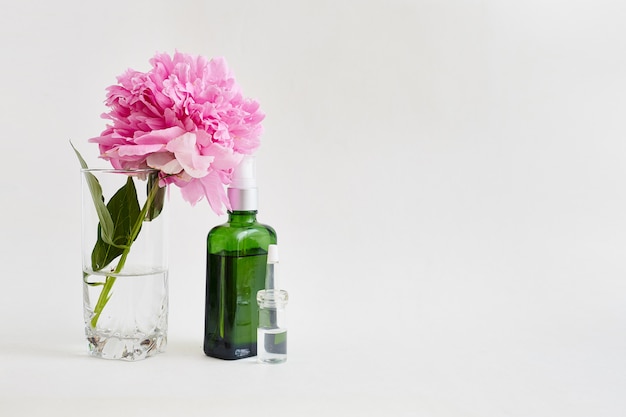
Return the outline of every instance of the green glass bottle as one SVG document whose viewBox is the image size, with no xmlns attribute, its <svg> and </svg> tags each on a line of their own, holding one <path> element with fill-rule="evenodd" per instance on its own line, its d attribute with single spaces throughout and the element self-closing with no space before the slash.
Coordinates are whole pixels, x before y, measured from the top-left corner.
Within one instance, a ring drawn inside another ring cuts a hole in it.
<svg viewBox="0 0 626 417">
<path fill-rule="evenodd" d="M 276 233 L 272 227 L 257 223 L 257 192 L 253 157 L 245 156 L 233 175 L 233 180 L 228 190 L 228 195 L 231 205 L 227 223 L 215 227 L 209 232 L 207 240 L 206 299 L 205 320 L 204 353 L 209 356 L 228 360 L 239 359 L 256 355 L 257 351 L 258 306 L 256 299 L 257 291 L 264 289 L 268 246 L 277 243 Z"/>
</svg>

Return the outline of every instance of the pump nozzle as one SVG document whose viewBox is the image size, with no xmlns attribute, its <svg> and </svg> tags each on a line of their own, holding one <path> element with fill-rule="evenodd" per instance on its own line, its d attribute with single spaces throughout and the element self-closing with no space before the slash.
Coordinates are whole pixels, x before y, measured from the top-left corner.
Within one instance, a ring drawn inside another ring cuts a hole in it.
<svg viewBox="0 0 626 417">
<path fill-rule="evenodd" d="M 250 155 L 245 155 L 239 164 L 234 170 L 231 183 L 229 188 L 246 189 L 255 188 L 257 187 L 256 178 L 256 161 L 254 156 Z"/>
</svg>

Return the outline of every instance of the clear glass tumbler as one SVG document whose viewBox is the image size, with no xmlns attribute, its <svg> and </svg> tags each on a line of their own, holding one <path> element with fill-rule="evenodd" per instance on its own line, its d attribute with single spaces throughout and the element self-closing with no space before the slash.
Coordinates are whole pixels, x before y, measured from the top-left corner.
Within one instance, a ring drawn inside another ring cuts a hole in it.
<svg viewBox="0 0 626 417">
<path fill-rule="evenodd" d="M 168 297 L 167 220 L 166 189 L 159 187 L 158 170 L 107 170 L 83 169 L 82 173 L 82 250 L 83 294 L 85 329 L 90 355 L 106 359 L 137 360 L 165 351 L 167 340 Z"/>
</svg>

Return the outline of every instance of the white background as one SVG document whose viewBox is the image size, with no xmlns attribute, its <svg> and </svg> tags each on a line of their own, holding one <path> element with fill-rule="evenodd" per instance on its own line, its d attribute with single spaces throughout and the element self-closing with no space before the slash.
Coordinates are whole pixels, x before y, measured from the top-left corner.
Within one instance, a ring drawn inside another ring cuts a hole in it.
<svg viewBox="0 0 626 417">
<path fill-rule="evenodd" d="M 8 1 L 0 9 L 0 124 L 2 132 L 0 322 L 0 415 L 195 415 L 480 416 L 626 416 L 626 200 L 624 189 L 626 174 L 626 5 L 619 1 L 373 0 L 360 2 L 315 0 L 297 1 L 106 0 Z M 173 188 L 171 195 L 170 341 L 168 353 L 134 364 L 88 358 L 83 338 L 80 268 L 80 183 L 77 162 L 68 142 L 71 138 L 92 165 L 98 165 L 96 147 L 85 141 L 104 129 L 104 89 L 128 67 L 145 71 L 154 52 L 176 51 L 226 57 L 246 95 L 257 98 L 267 115 L 259 158 L 260 220 L 277 228 L 281 250 L 280 270 L 290 294 L 289 361 L 271 368 L 250 361 L 224 362 L 205 357 L 202 350 L 206 232 L 226 219 L 213 214 L 204 202 L 191 209 Z"/>
</svg>

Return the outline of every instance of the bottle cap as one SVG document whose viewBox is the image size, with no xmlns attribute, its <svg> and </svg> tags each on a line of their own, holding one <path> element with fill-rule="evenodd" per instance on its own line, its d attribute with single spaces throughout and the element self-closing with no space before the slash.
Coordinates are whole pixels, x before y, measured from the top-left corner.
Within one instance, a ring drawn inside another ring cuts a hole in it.
<svg viewBox="0 0 626 417">
<path fill-rule="evenodd" d="M 268 264 L 272 264 L 279 263 L 278 248 L 279 247 L 275 244 L 270 244 L 268 247 L 268 253 L 267 262 Z"/>
</svg>

